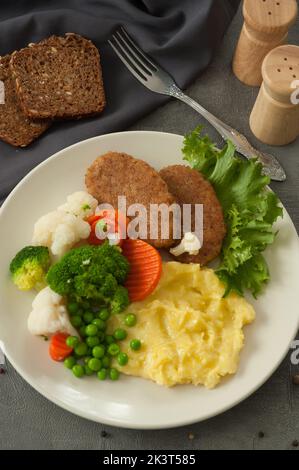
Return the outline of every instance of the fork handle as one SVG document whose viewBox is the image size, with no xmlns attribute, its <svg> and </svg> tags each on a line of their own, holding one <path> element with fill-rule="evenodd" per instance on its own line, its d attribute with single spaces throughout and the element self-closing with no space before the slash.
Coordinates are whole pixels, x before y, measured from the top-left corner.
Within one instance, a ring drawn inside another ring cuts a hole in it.
<svg viewBox="0 0 299 470">
<path fill-rule="evenodd" d="M 190 106 L 195 110 L 203 117 L 217 130 L 224 140 L 230 140 L 235 146 L 238 152 L 248 159 L 256 158 L 263 166 L 264 175 L 265 174 L 275 181 L 286 181 L 286 175 L 284 170 L 281 165 L 275 157 L 269 154 L 258 151 L 249 143 L 246 137 L 239 132 L 223 122 L 212 114 L 191 98 L 182 92 L 182 90 L 175 85 L 172 85 L 169 90 L 169 95 L 176 98 Z"/>
</svg>

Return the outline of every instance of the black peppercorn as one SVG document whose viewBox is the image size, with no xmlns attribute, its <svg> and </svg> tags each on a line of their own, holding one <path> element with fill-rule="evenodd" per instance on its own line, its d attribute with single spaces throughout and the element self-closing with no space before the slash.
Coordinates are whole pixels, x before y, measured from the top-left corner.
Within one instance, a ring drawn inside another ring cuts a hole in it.
<svg viewBox="0 0 299 470">
<path fill-rule="evenodd" d="M 299 385 L 299 375 L 297 374 L 295 375 L 293 375 L 292 380 L 292 381 L 294 385 Z"/>
</svg>

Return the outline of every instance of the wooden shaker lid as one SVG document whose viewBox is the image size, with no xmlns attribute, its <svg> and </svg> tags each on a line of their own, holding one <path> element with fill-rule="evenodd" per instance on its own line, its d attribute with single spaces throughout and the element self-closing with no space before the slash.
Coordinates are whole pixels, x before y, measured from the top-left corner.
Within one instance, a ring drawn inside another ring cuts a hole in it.
<svg viewBox="0 0 299 470">
<path fill-rule="evenodd" d="M 244 0 L 243 7 L 243 13 L 246 23 L 254 29 L 263 33 L 272 34 L 270 33 L 277 34 L 287 32 L 290 27 L 296 20 L 298 8 L 296 0 Z"/>
<path fill-rule="evenodd" d="M 262 73 L 265 86 L 273 98 L 283 102 L 291 104 L 290 99 L 291 94 L 296 90 L 291 86 L 294 81 L 299 79 L 299 46 L 291 45 L 283 45 L 272 50 L 265 58 L 262 67 Z"/>
</svg>

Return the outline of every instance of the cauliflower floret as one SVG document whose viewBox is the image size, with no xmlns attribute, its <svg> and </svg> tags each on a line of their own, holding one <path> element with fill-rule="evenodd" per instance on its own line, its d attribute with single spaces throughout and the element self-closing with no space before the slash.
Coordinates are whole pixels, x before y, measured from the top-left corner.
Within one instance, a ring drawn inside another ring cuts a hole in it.
<svg viewBox="0 0 299 470">
<path fill-rule="evenodd" d="M 66 308 L 63 302 L 63 297 L 57 294 L 48 287 L 46 287 L 37 294 L 32 304 L 32 310 L 29 316 L 27 324 L 30 333 L 34 335 L 43 335 L 48 336 L 60 332 L 67 333 L 71 335 L 78 335 L 77 331 L 73 327 L 70 322 Z"/>
<path fill-rule="evenodd" d="M 91 230 L 90 226 L 87 222 L 72 214 L 59 210 L 55 210 L 41 217 L 36 223 L 34 227 L 33 239 L 32 240 L 33 245 L 38 245 L 47 246 L 52 254 L 57 257 L 60 257 L 68 251 L 79 241 L 88 238 Z"/>
<path fill-rule="evenodd" d="M 202 246 L 201 242 L 195 233 L 190 232 L 186 232 L 184 236 L 180 243 L 180 244 L 175 247 L 170 249 L 170 253 L 175 256 L 179 256 L 185 253 L 189 253 L 191 255 L 198 255 L 199 251 L 200 250 Z"/>
<path fill-rule="evenodd" d="M 88 193 L 84 191 L 79 191 L 72 194 L 67 197 L 67 202 L 64 204 L 58 207 L 58 211 L 59 210 L 75 215 L 83 219 L 92 215 L 95 213 L 95 210 L 98 205 L 98 201 L 92 196 Z"/>
</svg>

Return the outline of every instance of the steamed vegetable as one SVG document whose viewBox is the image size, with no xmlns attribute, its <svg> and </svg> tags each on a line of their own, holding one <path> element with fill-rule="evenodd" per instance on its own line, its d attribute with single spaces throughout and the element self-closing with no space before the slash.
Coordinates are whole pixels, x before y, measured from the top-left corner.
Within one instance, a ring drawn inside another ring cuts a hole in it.
<svg viewBox="0 0 299 470">
<path fill-rule="evenodd" d="M 49 346 L 49 353 L 51 358 L 56 361 L 62 361 L 72 354 L 73 350 L 73 348 L 68 346 L 66 342 L 68 335 L 64 333 L 58 333 L 54 335 L 51 338 Z"/>
<path fill-rule="evenodd" d="M 161 277 L 162 271 L 162 261 L 160 253 L 152 246 L 142 240 L 128 239 L 124 241 L 123 247 L 123 252 L 130 264 L 130 272 L 125 282 L 125 286 L 128 290 L 131 302 L 140 301 L 144 299 L 152 293 L 156 287 Z"/>
<path fill-rule="evenodd" d="M 98 202 L 92 195 L 84 191 L 78 191 L 73 193 L 67 197 L 67 202 L 64 204 L 58 207 L 58 211 L 63 211 L 74 215 L 82 219 L 84 219 L 93 215 L 96 209 Z"/>
<path fill-rule="evenodd" d="M 34 231 L 32 241 L 33 245 L 42 245 L 48 247 L 52 255 L 58 259 L 71 249 L 76 243 L 89 237 L 91 229 L 89 224 L 84 219 L 93 215 L 98 204 L 97 200 L 88 193 L 84 191 L 78 191 L 68 196 L 66 203 L 58 207 L 58 209 L 44 215 L 38 219 L 34 226 Z"/>
<path fill-rule="evenodd" d="M 138 339 L 132 339 L 130 343 L 130 346 L 133 351 L 136 351 L 140 349 L 141 347 L 141 341 Z"/>
<path fill-rule="evenodd" d="M 105 239 L 108 239 L 110 244 L 115 245 L 121 246 L 126 237 L 127 228 L 128 220 L 125 215 L 116 210 L 102 210 L 102 211 L 86 219 L 91 227 L 91 231 L 90 235 L 88 239 L 88 243 L 94 245 L 100 245 L 104 243 Z"/>
<path fill-rule="evenodd" d="M 110 307 L 112 313 L 118 313 L 125 309 L 129 303 L 129 299 L 127 289 L 121 285 L 125 282 L 129 269 L 129 264 L 127 260 L 121 253 L 117 247 L 109 245 L 106 241 L 102 246 L 85 246 L 73 249 L 63 256 L 60 261 L 52 266 L 49 271 L 47 277 L 47 281 L 52 290 L 61 295 L 66 296 L 80 302 L 84 299 L 90 300 L 98 304 L 103 304 Z"/>
<path fill-rule="evenodd" d="M 269 270 L 265 259 L 261 253 L 274 242 L 275 236 L 273 225 L 282 212 L 277 196 L 267 188 L 270 178 L 262 174 L 262 165 L 255 160 L 245 160 L 237 157 L 232 143 L 228 141 L 224 148 L 219 152 L 208 136 L 201 137 L 201 128 L 199 127 L 185 137 L 183 150 L 184 159 L 188 161 L 191 167 L 201 172 L 212 184 L 222 205 L 227 227 L 227 235 L 224 241 L 221 256 L 221 262 L 216 274 L 227 285 L 226 294 L 233 290 L 242 295 L 245 289 L 249 289 L 255 297 L 260 293 L 264 285 L 269 279 Z"/>
<path fill-rule="evenodd" d="M 35 245 L 43 245 L 48 247 L 52 255 L 59 258 L 66 253 L 77 243 L 88 238 L 90 233 L 90 226 L 86 221 L 75 215 L 61 210 L 56 210 L 42 216 L 35 224 L 32 242 Z"/>
<path fill-rule="evenodd" d="M 64 299 L 59 295 L 51 290 L 49 286 L 47 286 L 39 292 L 35 297 L 32 304 L 32 311 L 31 311 L 27 321 L 28 329 L 31 334 L 41 336 L 49 336 L 59 332 L 67 333 L 71 335 L 78 335 L 75 329 L 71 324 L 66 307 L 64 303 Z"/>
<path fill-rule="evenodd" d="M 110 370 L 113 364 L 120 366 L 124 366 L 128 363 L 129 359 L 127 354 L 121 350 L 121 343 L 127 336 L 127 331 L 121 327 L 114 330 L 113 335 L 107 334 L 109 330 L 109 320 L 110 313 L 107 308 L 101 308 L 91 307 L 91 302 L 85 300 L 81 302 L 81 308 L 74 302 L 66 304 L 72 309 L 71 321 L 73 324 L 74 318 L 81 318 L 80 338 L 77 334 L 71 335 L 55 335 L 55 339 L 51 338 L 50 349 L 50 355 L 53 360 L 64 360 L 64 364 L 67 369 L 71 370 L 74 375 L 79 378 L 85 376 L 97 375 L 100 380 L 104 380 L 111 377 Z M 54 294 L 58 297 L 60 295 Z"/>
<path fill-rule="evenodd" d="M 46 273 L 50 265 L 50 257 L 48 248 L 43 246 L 27 246 L 17 253 L 17 254 L 11 262 L 10 267 L 10 271 L 13 281 L 20 290 L 29 290 L 33 288 L 39 290 L 45 286 L 45 279 Z"/>
</svg>

